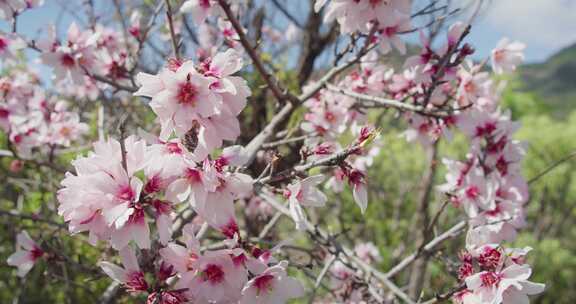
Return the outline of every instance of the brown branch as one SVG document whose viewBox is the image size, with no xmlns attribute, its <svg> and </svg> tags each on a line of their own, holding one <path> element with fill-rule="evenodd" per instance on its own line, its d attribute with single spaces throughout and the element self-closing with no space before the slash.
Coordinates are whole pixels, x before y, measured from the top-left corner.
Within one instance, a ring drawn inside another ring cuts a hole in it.
<svg viewBox="0 0 576 304">
<path fill-rule="evenodd" d="M 138 89 L 137 87 L 131 86 L 123 85 L 115 81 L 103 76 L 89 73 L 86 71 L 87 76 L 97 81 L 105 83 L 119 90 L 122 90 L 133 93 L 137 91 Z"/>
<path fill-rule="evenodd" d="M 376 107 L 390 107 L 405 111 L 414 112 L 426 116 L 436 117 L 439 118 L 448 116 L 455 110 L 440 110 L 428 109 L 422 106 L 415 105 L 391 99 L 363 94 L 352 91 L 329 84 L 328 83 L 327 89 L 347 96 L 356 98 L 360 100 L 368 101 L 374 103 Z"/>
<path fill-rule="evenodd" d="M 170 2 L 170 0 L 165 0 L 166 8 L 166 17 L 168 22 L 170 33 L 172 43 L 173 53 L 173 54 L 176 59 L 180 59 L 179 54 L 179 44 L 176 37 L 173 21 L 172 8 Z"/>
<path fill-rule="evenodd" d="M 422 186 L 419 199 L 418 210 L 416 214 L 415 224 L 415 228 L 421 230 L 417 233 L 416 246 L 419 248 L 424 245 L 430 237 L 430 231 L 428 228 L 430 221 L 430 213 L 429 209 L 434 179 L 436 172 L 436 163 L 438 151 L 438 141 L 435 141 L 430 148 L 428 146 L 428 165 L 422 179 L 421 184 Z M 410 276 L 408 293 L 412 298 L 416 298 L 419 294 L 423 286 L 429 255 L 425 255 L 416 260 L 412 268 Z"/>
<path fill-rule="evenodd" d="M 56 227 L 60 229 L 66 229 L 66 225 L 64 223 L 60 223 L 52 220 L 39 217 L 39 216 L 24 214 L 19 213 L 13 210 L 0 210 L 0 215 L 6 216 L 13 217 L 23 220 L 31 220 L 37 222 L 42 222 Z"/>
<path fill-rule="evenodd" d="M 276 7 L 277 9 L 283 13 L 286 18 L 287 18 L 294 24 L 300 28 L 302 28 L 303 27 L 300 22 L 296 19 L 294 15 L 289 12 L 286 7 L 285 7 L 277 0 L 272 0 L 272 2 Z"/>
<path fill-rule="evenodd" d="M 392 278 L 403 270 L 416 260 L 419 256 L 423 254 L 427 254 L 431 253 L 433 249 L 441 243 L 449 239 L 453 238 L 457 236 L 463 231 L 467 224 L 467 221 L 461 221 L 446 231 L 429 242 L 419 250 L 418 250 L 409 256 L 405 258 L 399 263 L 387 272 L 385 274 L 386 278 Z"/>
<path fill-rule="evenodd" d="M 309 232 L 311 236 L 319 238 L 322 244 L 329 246 L 330 251 L 334 251 L 337 257 L 342 261 L 343 259 L 338 256 L 342 254 L 347 260 L 364 273 L 364 277 L 368 286 L 371 287 L 370 279 L 375 278 L 406 303 L 411 304 L 415 304 L 415 302 L 410 299 L 401 289 L 392 282 L 382 273 L 368 264 L 355 255 L 354 251 L 345 246 L 340 244 L 325 231 L 307 221 L 304 222 L 305 229 Z M 271 193 L 265 190 L 258 194 L 268 203 L 273 207 L 285 215 L 290 217 L 290 211 L 277 201 Z M 375 290 L 379 290 L 381 288 L 375 288 Z"/>
<path fill-rule="evenodd" d="M 293 98 L 290 98 L 288 94 L 284 94 L 277 84 L 277 81 L 266 69 L 255 49 L 248 40 L 246 35 L 242 26 L 234 15 L 227 1 L 225 0 L 218 0 L 218 2 L 240 38 L 240 42 L 245 50 L 248 54 L 259 73 L 264 79 L 270 89 L 275 97 L 279 102 L 282 102 L 289 98 L 294 102 Z"/>
<path fill-rule="evenodd" d="M 259 179 L 259 184 L 264 184 L 275 181 L 279 179 L 287 179 L 316 167 L 322 167 L 335 166 L 342 163 L 348 156 L 356 152 L 360 147 L 356 145 L 350 147 L 333 154 L 333 155 L 310 162 L 306 164 L 295 166 L 294 168 L 285 170 L 285 171 L 279 173 L 276 177 L 270 176 Z"/>
<path fill-rule="evenodd" d="M 531 184 L 535 182 L 550 172 L 563 163 L 568 161 L 574 157 L 576 156 L 576 151 L 575 151 L 558 160 L 550 165 L 541 172 L 539 173 L 535 176 L 528 180 L 528 184 Z"/>
</svg>

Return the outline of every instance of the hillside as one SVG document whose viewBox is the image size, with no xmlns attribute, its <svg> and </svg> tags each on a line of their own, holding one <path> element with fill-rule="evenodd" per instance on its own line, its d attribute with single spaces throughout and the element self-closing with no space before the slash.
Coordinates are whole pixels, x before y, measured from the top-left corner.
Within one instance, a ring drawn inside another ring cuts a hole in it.
<svg viewBox="0 0 576 304">
<path fill-rule="evenodd" d="M 572 110 L 576 109 L 576 44 L 564 49 L 552 56 L 546 61 L 541 63 L 524 65 L 519 72 L 524 84 L 522 88 L 526 91 L 534 93 L 553 109 L 554 113 L 560 116 L 564 116 Z"/>
</svg>

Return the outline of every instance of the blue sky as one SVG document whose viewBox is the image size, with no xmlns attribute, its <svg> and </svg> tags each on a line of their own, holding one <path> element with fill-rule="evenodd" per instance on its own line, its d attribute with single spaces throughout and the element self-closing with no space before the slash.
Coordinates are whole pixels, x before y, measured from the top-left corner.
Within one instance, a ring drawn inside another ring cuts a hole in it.
<svg viewBox="0 0 576 304">
<path fill-rule="evenodd" d="M 492 0 L 490 7 L 479 16 L 468 40 L 476 47 L 478 56 L 489 54 L 490 50 L 494 47 L 500 38 L 506 36 L 514 40 L 518 40 L 527 44 L 526 56 L 527 62 L 537 62 L 545 59 L 562 48 L 572 44 L 576 42 L 576 0 Z M 76 11 L 82 8 L 82 0 L 75 1 L 47 0 L 43 7 L 26 12 L 19 19 L 19 31 L 32 38 L 37 38 L 39 32 L 46 28 L 47 23 L 55 23 L 58 27 L 62 33 L 74 19 L 69 12 Z M 70 3 L 67 7 L 68 12 L 62 12 L 58 3 Z M 5 22 L 0 20 L 0 29 L 7 31 L 10 26 Z M 464 4 L 472 0 L 455 0 Z M 109 12 L 106 18 L 110 18 L 113 13 Z M 102 3 L 106 1 L 95 1 L 95 3 Z M 83 11 L 77 12 L 82 15 Z"/>
<path fill-rule="evenodd" d="M 511 39 L 521 41 L 527 44 L 526 55 L 527 61 L 532 62 L 541 61 L 563 48 L 576 43 L 576 0 L 492 0 L 490 7 L 479 16 L 477 22 L 470 35 L 469 39 L 476 47 L 479 54 L 485 54 L 493 48 L 501 37 L 507 36 Z M 458 0 L 462 3 L 467 0 Z"/>
</svg>

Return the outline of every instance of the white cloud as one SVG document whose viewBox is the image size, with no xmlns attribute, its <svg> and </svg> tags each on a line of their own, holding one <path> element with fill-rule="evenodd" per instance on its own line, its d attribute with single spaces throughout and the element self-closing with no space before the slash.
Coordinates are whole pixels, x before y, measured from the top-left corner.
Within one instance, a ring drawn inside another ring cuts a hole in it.
<svg viewBox="0 0 576 304">
<path fill-rule="evenodd" d="M 576 41 L 576 0 L 493 0 L 490 8 L 488 8 L 479 23 L 486 23 L 497 29 L 503 34 L 515 40 L 519 40 L 525 42 L 530 46 L 553 49 L 557 49 L 570 44 Z"/>
</svg>

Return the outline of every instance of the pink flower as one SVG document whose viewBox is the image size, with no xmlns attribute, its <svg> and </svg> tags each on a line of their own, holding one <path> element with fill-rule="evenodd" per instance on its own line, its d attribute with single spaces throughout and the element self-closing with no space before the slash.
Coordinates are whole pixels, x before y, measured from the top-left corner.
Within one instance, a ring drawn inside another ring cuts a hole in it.
<svg viewBox="0 0 576 304">
<path fill-rule="evenodd" d="M 506 303 L 529 303 L 528 295 L 540 294 L 544 289 L 546 285 L 527 281 L 531 274 L 530 266 L 526 265 L 521 265 L 513 264 L 500 271 L 493 272 L 489 271 L 484 271 L 468 277 L 465 281 L 468 289 L 478 296 L 482 303 L 489 303 L 493 304 Z"/>
<path fill-rule="evenodd" d="M 485 72 L 475 73 L 462 68 L 458 71 L 458 77 L 460 81 L 456 97 L 460 106 L 464 107 L 468 106 L 477 102 L 479 98 L 485 97 L 490 95 L 492 88 L 492 82 L 489 77 L 489 74 Z"/>
<path fill-rule="evenodd" d="M 186 0 L 182 5 L 180 9 L 180 13 L 190 13 L 192 16 L 194 22 L 198 25 L 204 22 L 208 16 L 212 15 L 219 7 L 216 1 L 212 0 Z"/>
<path fill-rule="evenodd" d="M 141 31 L 142 21 L 141 22 L 142 17 L 140 11 L 136 10 L 131 14 L 130 19 L 130 26 L 128 30 L 131 35 L 137 39 L 142 39 L 141 35 L 142 35 Z"/>
<path fill-rule="evenodd" d="M 178 304 L 187 303 L 187 300 L 182 291 L 178 290 L 173 291 L 166 291 L 154 292 L 150 294 L 147 299 L 147 304 Z"/>
<path fill-rule="evenodd" d="M 354 250 L 357 256 L 363 260 L 368 263 L 379 262 L 382 260 L 378 249 L 373 243 L 369 242 L 365 243 L 360 243 L 355 246 Z"/>
<path fill-rule="evenodd" d="M 50 123 L 48 129 L 48 134 L 46 134 L 46 141 L 53 144 L 58 144 L 64 146 L 70 146 L 71 142 L 79 139 L 82 135 L 87 133 L 89 129 L 88 125 L 84 123 L 81 123 L 77 113 L 65 111 L 67 112 L 51 113 Z"/>
<path fill-rule="evenodd" d="M 337 20 L 340 25 L 342 33 L 351 33 L 356 31 L 367 32 L 367 24 L 370 20 L 371 15 L 368 8 L 368 0 L 335 0 L 330 2 L 328 8 L 326 9 L 324 22 L 329 23 L 334 20 Z M 317 1 L 316 8 L 323 6 L 326 1 Z"/>
<path fill-rule="evenodd" d="M 405 44 L 402 40 L 398 35 L 403 32 L 407 32 L 412 28 L 410 16 L 401 13 L 396 10 L 390 17 L 385 20 L 385 23 L 379 24 L 378 34 L 379 42 L 380 47 L 383 53 L 387 53 L 392 50 L 392 47 L 396 48 L 401 54 L 406 54 L 406 48 Z"/>
<path fill-rule="evenodd" d="M 130 292 L 146 292 L 148 289 L 148 284 L 144 276 L 144 273 L 140 270 L 134 250 L 128 246 L 119 251 L 124 268 L 118 266 L 112 263 L 104 261 L 98 263 L 104 272 L 115 281 L 121 283 Z"/>
<path fill-rule="evenodd" d="M 460 186 L 457 193 L 459 200 L 468 216 L 473 217 L 477 216 L 481 210 L 490 210 L 495 208 L 495 197 L 498 185 L 493 176 L 487 176 L 483 174 L 482 170 L 478 168 L 474 168 L 467 173 Z"/>
<path fill-rule="evenodd" d="M 60 203 L 58 211 L 69 224 L 69 228 L 72 233 L 90 230 L 90 241 L 93 245 L 98 240 L 109 240 L 114 248 L 121 249 L 127 245 L 130 240 L 134 240 L 140 248 L 150 248 L 149 228 L 145 216 L 143 203 L 139 200 L 144 183 L 133 174 L 142 169 L 145 164 L 146 144 L 133 136 L 126 139 L 124 143 L 125 148 L 126 171 L 123 167 L 123 163 L 120 143 L 112 139 L 94 144 L 94 151 L 86 157 L 81 157 L 72 162 L 76 170 L 76 176 L 68 172 L 61 184 L 65 187 L 59 190 L 57 196 Z"/>
<path fill-rule="evenodd" d="M 230 48 L 242 52 L 244 51 L 240 42 L 239 41 L 240 39 L 238 33 L 232 25 L 232 23 L 222 18 L 218 18 L 217 25 L 221 35 L 223 39 L 223 43 Z M 265 33 L 266 28 L 265 25 L 262 29 L 263 33 Z"/>
<path fill-rule="evenodd" d="M 455 47 L 457 43 L 461 38 L 465 30 L 468 25 L 466 23 L 459 21 L 457 21 L 449 27 L 447 37 L 447 44 L 441 52 L 443 54 L 449 49 Z"/>
<path fill-rule="evenodd" d="M 289 201 L 289 207 L 291 215 L 296 224 L 296 228 L 300 230 L 305 228 L 306 216 L 301 206 L 314 207 L 320 207 L 324 206 L 327 199 L 326 195 L 316 188 L 325 178 L 321 175 L 314 175 L 316 176 L 311 176 L 287 186 L 287 190 L 284 192 Z"/>
<path fill-rule="evenodd" d="M 25 48 L 27 44 L 23 40 L 14 34 L 5 34 L 0 32 L 0 56 L 4 61 L 9 60 L 16 59 L 17 52 Z"/>
<path fill-rule="evenodd" d="M 527 45 L 519 42 L 511 42 L 508 38 L 504 38 L 499 41 L 496 47 L 492 52 L 491 59 L 492 68 L 496 74 L 500 74 L 512 72 L 516 69 L 516 65 L 517 66 L 523 62 L 524 58 L 523 52 Z"/>
<path fill-rule="evenodd" d="M 202 303 L 215 303 L 219 304 L 237 302 L 240 298 L 242 289 L 247 280 L 247 272 L 243 265 L 237 265 L 232 258 L 235 251 L 226 249 L 217 251 L 210 251 L 201 256 L 197 261 L 196 271 L 187 273 L 183 275 L 176 285 L 177 289 L 187 288 L 186 295 L 195 302 Z"/>
<path fill-rule="evenodd" d="M 367 206 L 368 202 L 368 198 L 367 187 L 364 173 L 355 169 L 347 173 L 349 183 L 352 187 L 353 193 L 353 197 L 356 203 L 360 208 L 362 213 L 365 213 Z"/>
<path fill-rule="evenodd" d="M 17 236 L 16 244 L 17 250 L 13 254 L 8 257 L 7 262 L 8 265 L 18 267 L 18 276 L 23 277 L 30 271 L 36 261 L 44 255 L 44 251 L 32 240 L 26 231 L 21 231 Z"/>
<path fill-rule="evenodd" d="M 242 55 L 233 49 L 229 49 L 222 53 L 217 53 L 213 58 L 205 60 L 202 64 L 202 68 L 204 76 L 209 77 L 213 77 L 210 86 L 210 90 L 221 96 L 224 105 L 222 110 L 225 111 L 232 116 L 236 116 L 245 108 L 247 99 L 252 94 L 245 80 L 232 74 L 239 72 L 243 65 Z"/>
<path fill-rule="evenodd" d="M 223 167 L 217 166 L 217 162 L 212 162 L 205 160 L 201 169 L 193 164 L 187 168 L 181 177 L 172 183 L 168 188 L 166 193 L 167 199 L 182 201 L 188 199 L 194 209 L 209 225 L 225 234 L 227 237 L 232 238 L 238 231 L 234 209 L 234 201 L 241 198 L 246 197 L 252 192 L 252 180 L 250 176 L 239 173 L 232 173 L 223 171 Z"/>
<path fill-rule="evenodd" d="M 192 61 L 188 61 L 173 70 L 167 69 L 162 70 L 158 75 L 152 75 L 140 72 L 137 76 L 137 81 L 142 87 L 133 95 L 151 97 L 150 106 L 159 119 L 162 128 L 160 138 L 163 140 L 167 139 L 174 131 L 179 138 L 194 127 L 194 121 L 200 118 L 207 118 L 220 112 L 222 108 L 222 99 L 211 91 L 209 87 L 212 80 L 202 75 L 197 72 Z"/>
<path fill-rule="evenodd" d="M 469 111 L 458 116 L 457 122 L 457 126 L 468 138 L 472 140 L 475 145 L 483 139 L 489 137 L 492 143 L 497 143 L 505 136 L 512 133 L 519 128 L 519 122 L 511 122 L 509 111 L 502 113 L 498 110 L 494 112 L 478 111 Z"/>
<path fill-rule="evenodd" d="M 385 24 L 390 20 L 392 15 L 397 12 L 403 14 L 410 15 L 411 1 L 407 0 L 331 0 L 325 14 L 325 22 L 329 23 L 333 20 L 337 20 L 343 33 L 351 33 L 357 31 L 367 33 L 372 22 L 377 22 Z M 315 5 L 315 10 L 318 11 L 327 1 L 317 1 Z"/>
<path fill-rule="evenodd" d="M 453 303 L 458 304 L 477 304 L 482 303 L 478 296 L 471 291 L 467 289 L 464 290 L 459 292 L 455 294 L 452 298 Z"/>
<path fill-rule="evenodd" d="M 304 290 L 301 284 L 296 280 L 287 276 L 286 269 L 288 263 L 285 260 L 269 268 L 256 276 L 246 284 L 242 291 L 242 297 L 239 303 L 242 304 L 277 304 L 285 303 L 290 299 L 297 298 L 304 295 Z"/>
<path fill-rule="evenodd" d="M 323 91 L 319 94 L 318 99 L 311 99 L 305 102 L 305 106 L 308 107 L 309 111 L 304 117 L 305 121 L 301 125 L 302 130 L 311 134 L 316 134 L 327 139 L 332 139 L 336 138 L 338 134 L 342 133 L 346 128 L 346 120 L 347 108 L 350 106 L 342 102 L 345 98 L 341 98 L 330 92 L 325 92 Z"/>
<path fill-rule="evenodd" d="M 26 1 L 24 0 L 2 0 L 4 1 L 0 1 L 0 19 L 3 19 L 7 21 L 12 21 L 15 13 L 19 13 L 19 12 L 27 7 L 26 5 Z"/>
<path fill-rule="evenodd" d="M 56 39 L 54 33 L 50 40 L 40 43 L 43 53 L 41 57 L 44 64 L 50 66 L 54 69 L 54 73 L 57 79 L 70 79 L 77 84 L 81 84 L 83 81 L 84 70 L 93 71 L 95 68 L 96 58 L 94 53 L 94 49 L 98 36 L 89 31 L 81 31 L 75 23 L 71 23 L 67 33 L 67 43 L 61 43 Z"/>
<path fill-rule="evenodd" d="M 362 303 L 363 299 L 363 295 L 367 290 L 364 288 L 359 288 L 356 284 L 356 279 L 357 275 L 362 275 L 359 273 L 357 273 L 351 269 L 343 262 L 337 259 L 330 268 L 331 280 L 331 289 L 334 290 L 340 301 L 337 302 L 354 303 Z"/>
<path fill-rule="evenodd" d="M 174 243 L 170 243 L 164 248 L 160 249 L 160 254 L 163 261 L 173 266 L 176 271 L 181 274 L 184 274 L 190 271 L 196 271 L 198 260 L 201 256 L 200 249 L 200 244 L 194 234 L 194 227 L 191 223 L 184 227 L 183 232 L 184 243 L 186 247 Z"/>
<path fill-rule="evenodd" d="M 147 184 L 144 191 L 151 192 L 156 192 L 165 189 L 174 178 L 178 177 L 182 174 L 184 169 L 187 165 L 187 159 L 193 157 L 182 143 L 180 139 L 173 139 L 166 141 L 160 141 L 155 137 L 151 137 L 148 142 L 152 141 L 153 142 L 148 148 L 147 154 L 148 160 L 145 170 L 146 175 L 149 179 L 149 183 L 156 182 L 155 184 Z"/>
<path fill-rule="evenodd" d="M 331 177 L 330 177 L 325 185 L 327 189 L 330 189 L 335 192 L 338 193 L 342 191 L 344 187 L 344 182 L 346 175 L 346 173 L 340 168 L 335 168 Z"/>
<path fill-rule="evenodd" d="M 153 200 L 152 205 L 155 211 L 155 218 L 157 230 L 159 237 L 159 241 L 162 245 L 166 245 L 170 239 L 172 234 L 172 205 L 170 202 L 159 200 Z"/>
</svg>

